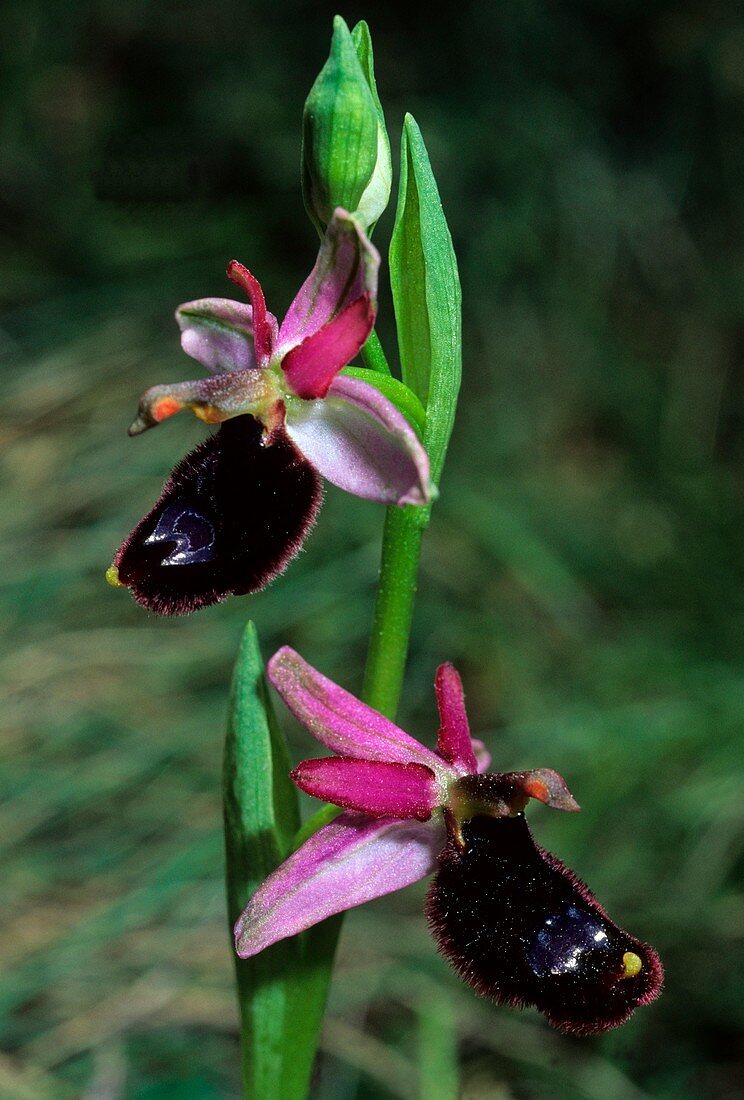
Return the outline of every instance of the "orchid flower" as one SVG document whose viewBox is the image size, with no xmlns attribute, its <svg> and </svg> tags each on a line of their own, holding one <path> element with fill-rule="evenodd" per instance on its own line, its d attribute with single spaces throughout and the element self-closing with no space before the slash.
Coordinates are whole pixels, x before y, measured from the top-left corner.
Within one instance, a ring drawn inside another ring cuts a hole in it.
<svg viewBox="0 0 744 1100">
<path fill-rule="evenodd" d="M 162 614 L 182 613 L 264 587 L 295 557 L 315 520 L 321 501 L 320 477 L 360 497 L 390 505 L 427 504 L 431 498 L 428 457 L 413 428 L 395 406 L 372 383 L 338 374 L 359 352 L 374 325 L 379 257 L 358 220 L 338 207 L 323 237 L 315 266 L 290 307 L 280 327 L 267 309 L 260 283 L 241 263 L 231 261 L 227 276 L 247 294 L 251 304 L 217 298 L 192 301 L 176 311 L 183 350 L 212 374 L 197 381 L 151 387 L 143 396 L 129 434 L 139 434 L 186 408 L 205 422 L 222 426 L 175 467 L 156 504 L 121 546 L 107 575 L 112 584 L 127 586 L 140 603 Z"/>
<path fill-rule="evenodd" d="M 430 927 L 440 949 L 466 983 L 499 1003 L 536 1006 L 556 1029 L 582 1035 L 599 1033 L 623 1023 L 638 1006 L 654 1001 L 662 986 L 662 967 L 656 951 L 618 927 L 574 873 L 534 842 L 523 812 L 530 798 L 565 811 L 579 810 L 563 779 L 553 770 L 484 774 L 490 760 L 481 743 L 471 739 L 460 677 L 448 663 L 437 669 L 435 687 L 440 719 L 436 751 L 432 751 L 313 669 L 294 650 L 284 647 L 269 661 L 268 677 L 290 710 L 334 756 L 303 761 L 290 775 L 301 790 L 342 807 L 344 812 L 311 836 L 256 891 L 235 926 L 236 950 L 244 959 L 341 911 L 404 887 L 435 872 L 425 905 Z"/>
</svg>

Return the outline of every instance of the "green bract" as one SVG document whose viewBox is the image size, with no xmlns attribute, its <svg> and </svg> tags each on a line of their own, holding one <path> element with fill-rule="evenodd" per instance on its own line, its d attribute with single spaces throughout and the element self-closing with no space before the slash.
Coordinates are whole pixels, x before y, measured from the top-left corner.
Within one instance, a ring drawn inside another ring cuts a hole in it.
<svg viewBox="0 0 744 1100">
<path fill-rule="evenodd" d="M 423 441 L 429 454 L 432 482 L 438 483 L 454 421 L 461 376 L 461 296 L 458 270 L 452 242 L 426 148 L 418 126 L 412 116 L 406 115 L 402 137 L 400 179 L 397 212 L 390 250 L 390 271 L 403 381 L 420 399 L 426 411 L 426 428 Z"/>
<path fill-rule="evenodd" d="M 391 183 L 391 165 L 389 143 L 374 80 L 371 42 L 366 24 L 359 24 L 355 29 L 353 38 L 344 20 L 336 16 L 330 55 L 306 99 L 303 120 L 302 180 L 304 202 L 309 215 L 321 234 L 338 206 L 356 215 L 367 230 L 372 228 L 388 203 Z"/>
</svg>

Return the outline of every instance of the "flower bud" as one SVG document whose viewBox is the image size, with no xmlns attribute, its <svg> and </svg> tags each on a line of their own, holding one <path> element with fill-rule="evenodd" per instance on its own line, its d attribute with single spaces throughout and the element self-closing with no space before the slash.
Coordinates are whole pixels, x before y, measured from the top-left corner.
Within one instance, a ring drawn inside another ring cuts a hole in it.
<svg viewBox="0 0 744 1100">
<path fill-rule="evenodd" d="M 374 83 L 371 42 L 366 24 L 359 24 L 352 35 L 343 19 L 336 16 L 330 55 L 315 82 L 306 101 L 303 119 L 303 195 L 308 214 L 322 234 L 337 206 L 357 215 L 366 230 L 371 229 L 386 206 L 390 195 L 391 173 L 390 149 L 381 108 Z"/>
</svg>

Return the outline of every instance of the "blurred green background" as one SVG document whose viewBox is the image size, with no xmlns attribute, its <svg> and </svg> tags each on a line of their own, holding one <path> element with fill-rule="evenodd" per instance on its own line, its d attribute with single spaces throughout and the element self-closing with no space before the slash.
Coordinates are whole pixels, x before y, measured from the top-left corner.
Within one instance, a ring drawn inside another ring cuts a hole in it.
<svg viewBox="0 0 744 1100">
<path fill-rule="evenodd" d="M 740 1097 L 742 1075 L 736 1057 L 742 803 L 736 777 L 742 719 L 742 385 L 735 368 L 741 333 L 744 26 L 733 4 L 644 0 L 480 0 L 436 16 L 429 4 L 348 4 L 342 14 L 371 23 L 380 87 L 394 144 L 405 108 L 416 114 L 429 146 L 460 259 L 465 305 L 465 387 L 445 478 L 426 545 L 401 724 L 431 742 L 435 731 L 432 671 L 441 659 L 455 660 L 465 679 L 472 722 L 502 769 L 553 766 L 565 775 L 585 810 L 578 817 L 533 811 L 536 836 L 587 879 L 615 917 L 661 950 L 667 971 L 666 995 L 613 1035 L 581 1041 L 556 1036 L 536 1013 L 493 1008 L 458 983 L 436 953 L 421 912 L 423 885 L 356 911 L 347 919 L 314 1096 L 322 1100 L 532 1098 Z M 302 101 L 327 54 L 333 7 L 304 0 L 59 3 L 11 0 L 3 5 L 0 162 L 2 441 L 2 655 L 0 669 L 3 768 L 0 1097 L 169 1100 L 238 1096 L 237 1035 L 223 897 L 219 772 L 228 679 L 244 620 L 256 619 L 266 655 L 286 641 L 348 689 L 359 690 L 376 575 L 382 511 L 332 490 L 306 552 L 270 590 L 181 620 L 158 621 L 102 581 L 114 548 L 154 499 L 169 468 L 205 431 L 187 416 L 133 441 L 125 435 L 139 392 L 150 384 L 191 377 L 171 314 L 181 300 L 229 293 L 223 266 L 234 255 L 260 274 L 272 309 L 281 314 L 312 262 L 318 241 L 301 205 L 298 165 Z M 383 293 L 379 333 L 394 351 L 388 293 Z M 295 759 L 312 748 L 306 734 L 287 722 Z M 384 249 L 391 228 L 390 209 L 375 234 Z"/>
</svg>

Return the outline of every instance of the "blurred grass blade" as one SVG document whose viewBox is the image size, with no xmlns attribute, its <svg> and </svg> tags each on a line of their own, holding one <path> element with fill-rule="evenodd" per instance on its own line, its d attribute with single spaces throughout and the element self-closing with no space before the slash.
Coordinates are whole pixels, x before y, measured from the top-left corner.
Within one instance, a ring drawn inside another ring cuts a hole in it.
<svg viewBox="0 0 744 1100">
<path fill-rule="evenodd" d="M 224 760 L 224 798 L 228 911 L 231 929 L 251 893 L 290 851 L 299 823 L 297 793 L 289 778 L 290 765 L 286 745 L 271 706 L 255 626 L 249 622 L 243 637 L 234 674 Z M 304 936 L 281 942 L 248 961 L 235 958 L 240 1012 L 244 1096 L 254 1100 L 303 1100 L 307 1092 L 327 988 L 326 965 L 306 957 Z"/>
<path fill-rule="evenodd" d="M 428 993 L 418 1003 L 418 1063 L 420 1076 L 418 1093 L 420 1100 L 456 1100 L 459 1095 L 458 1042 L 455 1010 L 448 997 L 432 997 Z"/>
<path fill-rule="evenodd" d="M 433 482 L 437 483 L 441 474 L 454 419 L 461 378 L 461 292 L 454 250 L 427 152 L 419 129 L 413 117 L 407 114 L 402 134 L 401 165 L 398 203 L 390 250 L 390 269 L 403 380 L 417 395 L 426 409 L 427 419 L 424 441 L 430 456 Z"/>
</svg>

